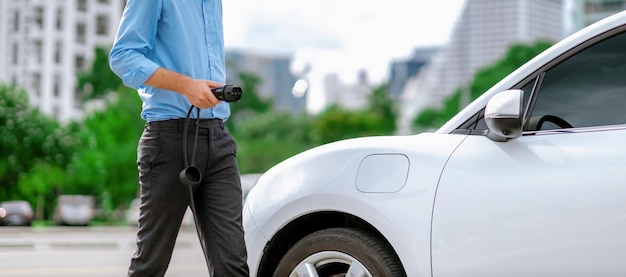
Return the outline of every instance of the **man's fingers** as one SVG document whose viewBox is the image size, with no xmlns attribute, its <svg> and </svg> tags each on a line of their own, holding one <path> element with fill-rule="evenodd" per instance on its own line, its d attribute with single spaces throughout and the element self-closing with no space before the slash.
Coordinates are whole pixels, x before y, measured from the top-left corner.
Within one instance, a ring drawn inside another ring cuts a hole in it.
<svg viewBox="0 0 626 277">
<path fill-rule="evenodd" d="M 197 101 L 189 101 L 195 106 L 202 109 L 213 108 L 218 105 L 220 101 L 217 98 L 209 96 L 208 97 L 204 97 L 200 99 L 197 99 Z"/>
</svg>

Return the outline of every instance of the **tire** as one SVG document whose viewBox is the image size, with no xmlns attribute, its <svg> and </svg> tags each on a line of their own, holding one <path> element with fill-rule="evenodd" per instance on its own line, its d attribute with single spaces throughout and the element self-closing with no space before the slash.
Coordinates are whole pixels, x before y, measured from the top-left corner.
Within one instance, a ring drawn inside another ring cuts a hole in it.
<svg viewBox="0 0 626 277">
<path fill-rule="evenodd" d="M 306 276 L 311 277 L 360 276 L 377 277 L 381 276 L 390 277 L 401 277 L 406 276 L 399 261 L 391 250 L 380 239 L 362 230 L 346 228 L 331 228 L 310 234 L 299 241 L 283 256 L 276 269 L 273 276 L 278 277 L 302 277 Z"/>
</svg>

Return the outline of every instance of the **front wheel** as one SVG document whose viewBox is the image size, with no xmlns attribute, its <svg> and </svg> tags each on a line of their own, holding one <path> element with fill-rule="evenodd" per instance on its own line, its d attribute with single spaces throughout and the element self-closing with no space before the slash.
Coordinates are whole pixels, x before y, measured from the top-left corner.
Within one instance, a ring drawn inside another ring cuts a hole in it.
<svg viewBox="0 0 626 277">
<path fill-rule="evenodd" d="M 362 230 L 345 228 L 333 228 L 319 231 L 307 236 L 295 244 L 282 258 L 273 276 L 308 277 L 334 277 L 338 276 L 373 277 L 383 276 L 394 277 L 406 276 L 399 261 L 391 250 L 380 239 Z"/>
</svg>

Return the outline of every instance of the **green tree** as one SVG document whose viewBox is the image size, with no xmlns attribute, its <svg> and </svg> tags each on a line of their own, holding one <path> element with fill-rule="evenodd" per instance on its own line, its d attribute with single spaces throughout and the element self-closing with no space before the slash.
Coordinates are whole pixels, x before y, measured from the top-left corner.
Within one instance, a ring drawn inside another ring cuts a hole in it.
<svg viewBox="0 0 626 277">
<path fill-rule="evenodd" d="M 101 203 L 108 204 L 106 212 L 110 214 L 115 207 L 124 206 L 136 196 L 137 186 L 136 147 L 144 122 L 139 116 L 141 105 L 139 98 L 134 91 L 127 89 L 122 89 L 117 93 L 111 93 L 106 109 L 89 114 L 84 122 L 73 122 L 67 128 L 72 137 L 75 148 L 73 154 L 65 163 L 51 163 L 45 159 L 37 159 L 24 173 L 19 176 L 15 191 L 20 198 L 27 199 L 32 203 L 37 203 L 39 219 L 49 218 L 57 197 L 62 194 L 83 194 L 96 196 Z"/>
<path fill-rule="evenodd" d="M 141 101 L 135 91 L 127 88 L 120 88 L 108 102 L 106 109 L 90 114 L 83 123 L 81 130 L 82 148 L 79 154 L 75 156 L 68 168 L 68 179 L 61 191 L 66 194 L 87 194 L 96 196 L 103 200 L 110 199 L 112 207 L 124 206 L 137 196 L 137 173 L 136 156 L 137 144 L 145 123 L 140 117 Z"/>
<path fill-rule="evenodd" d="M 92 64 L 91 69 L 83 73 L 78 76 L 78 87 L 82 94 L 82 100 L 84 101 L 103 97 L 109 92 L 118 90 L 123 84 L 120 78 L 112 72 L 109 66 L 108 57 L 109 51 L 103 47 L 99 47 L 94 48 L 95 54 L 95 58 Z"/>
<path fill-rule="evenodd" d="M 58 172 L 63 170 L 80 147 L 80 140 L 71 124 L 62 125 L 53 119 L 43 115 L 40 111 L 29 106 L 28 94 L 17 86 L 0 85 L 0 184 L 0 200 L 13 199 L 28 199 L 33 205 L 39 197 L 52 198 L 58 184 L 63 181 Z M 38 177 L 30 176 L 31 173 L 44 170 L 48 172 Z"/>
<path fill-rule="evenodd" d="M 382 84 L 374 88 L 371 94 L 370 93 L 367 111 L 376 115 L 378 119 L 378 132 L 383 135 L 392 134 L 396 129 L 396 124 L 397 114 L 396 107 L 393 101 L 389 96 L 386 85 Z"/>
<path fill-rule="evenodd" d="M 493 65 L 478 70 L 470 84 L 470 101 L 477 98 L 503 78 L 528 61 L 551 46 L 553 43 L 546 41 L 539 41 L 533 44 L 517 44 L 512 46 L 501 59 L 497 60 Z M 459 88 L 447 97 L 442 104 L 441 108 L 430 107 L 423 110 L 417 114 L 413 121 L 413 126 L 416 131 L 420 131 L 438 128 L 462 109 L 461 102 L 463 89 Z"/>
<path fill-rule="evenodd" d="M 311 135 L 311 120 L 309 116 L 305 115 L 296 115 L 285 112 L 269 111 L 271 112 L 257 113 L 236 125 L 233 133 L 238 145 L 238 162 L 241 173 L 253 173 L 264 172 L 272 166 L 285 159 L 291 156 L 314 146 Z"/>
<path fill-rule="evenodd" d="M 386 86 L 382 85 L 372 91 L 369 98 L 369 103 L 366 108 L 352 111 L 344 108 L 338 105 L 332 105 L 328 107 L 318 115 L 314 122 L 313 127 L 315 134 L 316 141 L 322 144 L 343 139 L 365 136 L 384 135 L 391 135 L 395 130 L 396 114 L 394 104 L 389 98 L 386 90 Z"/>
<path fill-rule="evenodd" d="M 27 199 L 30 203 L 35 205 L 36 215 L 35 219 L 40 220 L 46 219 L 53 211 L 55 202 L 60 190 L 67 182 L 67 173 L 64 167 L 53 165 L 43 162 L 37 162 L 27 173 L 19 175 L 18 185 L 17 185 L 19 194 L 24 196 L 23 199 Z"/>
</svg>

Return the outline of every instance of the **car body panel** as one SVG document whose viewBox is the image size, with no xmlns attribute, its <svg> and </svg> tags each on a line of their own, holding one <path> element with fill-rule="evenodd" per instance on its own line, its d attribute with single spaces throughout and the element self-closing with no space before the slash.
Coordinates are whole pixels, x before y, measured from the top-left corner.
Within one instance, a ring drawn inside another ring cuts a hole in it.
<svg viewBox="0 0 626 277">
<path fill-rule="evenodd" d="M 469 136 L 459 147 L 449 161 L 442 175 L 434 208 L 432 244 L 433 276 L 503 276 L 515 271 L 521 276 L 536 276 L 551 272 L 558 272 L 564 276 L 622 276 L 626 270 L 623 259 L 626 255 L 626 191 L 624 187 L 626 176 L 626 148 L 622 146 L 626 138 L 626 125 L 619 129 L 598 130 L 578 133 L 552 133 L 521 137 L 506 143 L 498 143 L 481 136 Z M 493 174 L 484 174 L 486 168 Z M 568 176 L 567 182 L 563 182 L 563 176 Z M 599 161 L 598 154 L 606 159 Z M 612 132 L 608 138 L 605 132 Z"/>
</svg>

